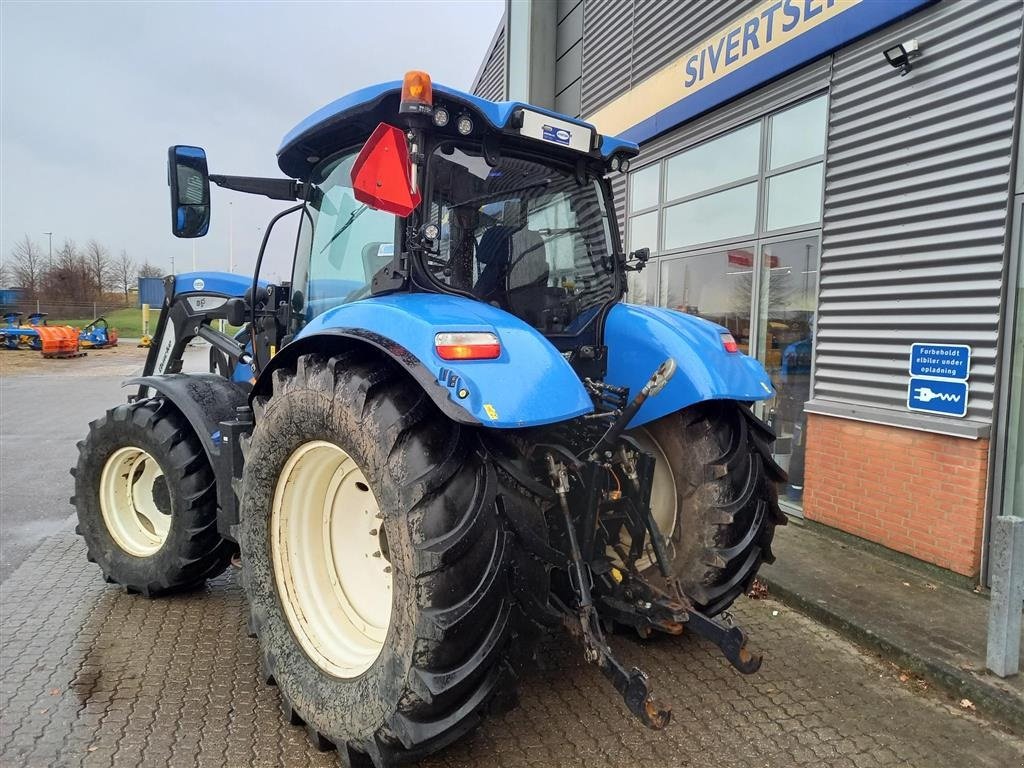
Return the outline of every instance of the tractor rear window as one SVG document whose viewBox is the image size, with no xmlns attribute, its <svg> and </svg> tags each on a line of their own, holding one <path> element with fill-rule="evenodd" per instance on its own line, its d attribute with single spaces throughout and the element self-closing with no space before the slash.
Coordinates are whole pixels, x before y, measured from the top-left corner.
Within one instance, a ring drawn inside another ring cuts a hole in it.
<svg viewBox="0 0 1024 768">
<path fill-rule="evenodd" d="M 351 185 L 351 170 L 357 153 L 351 153 L 327 162 L 313 178 L 316 186 L 307 209 L 310 215 L 303 218 L 303 229 L 296 264 L 302 263 L 308 258 L 305 298 L 305 315 L 307 320 L 335 306 L 369 296 L 369 286 L 375 272 L 392 259 L 394 245 L 395 215 L 372 209 L 356 200 Z M 302 285 L 301 275 L 297 274 L 292 277 L 296 286 Z"/>
<path fill-rule="evenodd" d="M 617 281 L 613 266 L 606 200 L 598 181 L 590 180 L 580 183 L 572 172 L 523 158 L 501 156 L 492 167 L 478 150 L 446 144 L 436 148 L 430 160 L 430 220 L 440 228 L 437 252 L 424 257 L 427 270 L 441 282 L 515 314 L 545 333 L 575 333 L 585 326 L 598 306 L 617 298 Z"/>
</svg>

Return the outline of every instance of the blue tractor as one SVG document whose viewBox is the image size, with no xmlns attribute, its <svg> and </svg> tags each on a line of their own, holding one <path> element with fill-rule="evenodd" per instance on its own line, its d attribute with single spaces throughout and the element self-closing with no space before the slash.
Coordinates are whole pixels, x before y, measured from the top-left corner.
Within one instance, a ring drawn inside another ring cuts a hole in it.
<svg viewBox="0 0 1024 768">
<path fill-rule="evenodd" d="M 690 314 L 624 303 L 627 273 L 645 268 L 648 250 L 623 253 L 608 176 L 625 170 L 638 149 L 579 120 L 517 102 L 490 102 L 411 72 L 403 80 L 365 88 L 319 109 L 286 135 L 277 154 L 284 179 L 210 175 L 203 149 L 177 145 L 168 151 L 173 232 L 178 237 L 201 237 L 210 225 L 210 184 L 293 203 L 269 222 L 252 279 L 231 274 L 191 273 L 166 278 L 166 300 L 145 367 L 129 400 L 92 424 L 74 471 L 80 533 L 107 580 L 149 596 L 195 587 L 237 562 L 248 602 L 250 631 L 259 641 L 265 679 L 279 685 L 287 716 L 325 749 L 337 748 L 344 762 L 385 766 L 416 759 L 454 742 L 494 709 L 513 704 L 516 675 L 531 662 L 538 637 L 549 628 L 563 627 L 621 695 L 625 707 L 652 729 L 666 726 L 670 713 L 655 697 L 646 673 L 620 663 L 605 638 L 616 627 L 645 637 L 688 630 L 713 641 L 737 670 L 750 674 L 761 664 L 724 611 L 749 587 L 762 562 L 770 562 L 774 527 L 784 522 L 775 491 L 784 474 L 772 459 L 773 433 L 750 409 L 775 393 L 762 365 L 741 353 L 727 330 Z M 270 229 L 290 217 L 297 234 L 291 280 L 278 286 L 259 278 Z M 181 373 L 184 345 L 199 336 L 212 346 L 211 373 Z M 215 319 L 243 329 L 232 336 L 215 330 Z"/>
</svg>

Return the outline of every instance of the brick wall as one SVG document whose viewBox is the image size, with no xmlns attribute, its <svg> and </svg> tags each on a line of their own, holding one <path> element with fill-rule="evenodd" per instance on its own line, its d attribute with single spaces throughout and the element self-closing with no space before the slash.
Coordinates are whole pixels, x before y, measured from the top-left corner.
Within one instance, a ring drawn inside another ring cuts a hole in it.
<svg viewBox="0 0 1024 768">
<path fill-rule="evenodd" d="M 808 414 L 804 511 L 807 518 L 842 530 L 967 576 L 976 576 L 979 570 L 988 468 L 988 441 L 966 439 L 824 416 Z"/>
</svg>

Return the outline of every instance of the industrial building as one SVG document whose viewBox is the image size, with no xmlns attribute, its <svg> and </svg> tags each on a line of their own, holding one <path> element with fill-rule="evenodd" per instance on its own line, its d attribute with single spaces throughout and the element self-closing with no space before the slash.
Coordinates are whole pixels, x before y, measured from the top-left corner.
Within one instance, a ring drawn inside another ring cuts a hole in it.
<svg viewBox="0 0 1024 768">
<path fill-rule="evenodd" d="M 730 330 L 747 353 L 763 361 L 779 393 L 760 413 L 778 432 L 777 455 L 790 477 L 779 490 L 788 512 L 967 577 L 985 582 L 988 532 L 995 514 L 1024 514 L 1024 422 L 1020 408 L 1024 359 L 1024 274 L 1022 270 L 1024 175 L 1020 129 L 1022 4 L 1017 0 L 511 0 L 472 87 L 489 99 L 522 100 L 580 117 L 604 132 L 636 141 L 642 150 L 627 172 L 613 177 L 625 249 L 651 248 L 652 260 L 630 285 L 629 301 L 667 306 L 713 319 Z"/>
</svg>

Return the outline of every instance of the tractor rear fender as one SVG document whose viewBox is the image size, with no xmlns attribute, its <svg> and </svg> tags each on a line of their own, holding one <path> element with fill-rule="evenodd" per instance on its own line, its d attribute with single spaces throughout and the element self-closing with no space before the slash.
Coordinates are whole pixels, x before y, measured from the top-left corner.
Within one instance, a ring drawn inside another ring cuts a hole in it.
<svg viewBox="0 0 1024 768">
<path fill-rule="evenodd" d="M 675 359 L 678 371 L 658 395 L 647 400 L 631 422 L 630 427 L 636 427 L 699 402 L 717 399 L 752 401 L 768 399 L 776 395 L 771 380 L 758 361 L 742 353 L 726 351 L 722 335 L 730 333 L 726 328 L 692 315 L 664 308 L 621 303 L 613 307 L 608 316 L 605 331 L 605 342 L 608 348 L 608 367 L 605 381 L 610 384 L 629 387 L 631 395 L 635 395 L 658 366 L 669 356 Z"/>
<path fill-rule="evenodd" d="M 237 523 L 237 506 L 231 484 L 232 474 L 232 452 L 223 446 L 220 422 L 235 420 L 237 408 L 249 405 L 249 388 L 215 374 L 195 374 L 169 374 L 138 377 L 123 382 L 122 386 L 140 386 L 140 393 L 154 391 L 168 400 L 186 419 L 200 441 L 216 477 L 219 516 Z M 226 525 L 219 526 L 226 535 Z"/>
<path fill-rule="evenodd" d="M 254 394 L 270 394 L 272 370 L 295 363 L 300 355 L 310 353 L 333 354 L 351 344 L 368 344 L 402 365 L 447 416 L 457 422 L 497 428 L 521 428 L 563 421 L 593 411 L 592 403 L 576 373 L 555 347 L 527 323 L 496 307 L 461 297 L 441 294 L 391 294 L 340 305 L 314 318 L 261 372 L 253 389 Z M 452 361 L 442 359 L 435 350 L 435 333 L 461 331 L 494 333 L 500 340 L 501 350 L 497 359 Z"/>
</svg>

